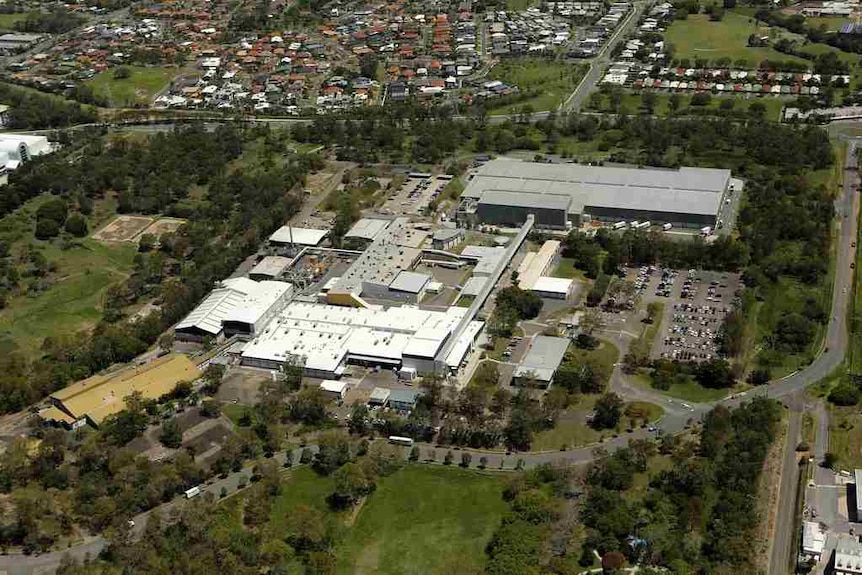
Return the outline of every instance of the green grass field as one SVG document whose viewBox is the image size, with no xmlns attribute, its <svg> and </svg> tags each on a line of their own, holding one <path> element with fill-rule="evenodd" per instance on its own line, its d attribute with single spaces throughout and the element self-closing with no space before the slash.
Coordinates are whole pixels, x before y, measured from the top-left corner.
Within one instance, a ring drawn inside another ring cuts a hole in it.
<svg viewBox="0 0 862 575">
<path fill-rule="evenodd" d="M 16 13 L 0 14 L 0 29 L 5 30 L 12 30 L 15 23 L 27 19 L 30 13 L 24 12 Z"/>
<path fill-rule="evenodd" d="M 551 275 L 554 277 L 570 279 L 584 280 L 585 278 L 584 272 L 574 267 L 574 262 L 573 258 L 568 258 L 562 257 L 557 266 Z"/>
<path fill-rule="evenodd" d="M 481 573 L 485 562 L 485 547 L 507 507 L 501 496 L 503 478 L 471 471 L 416 465 L 410 465 L 381 481 L 376 491 L 368 498 L 337 552 L 337 574 L 423 574 Z"/>
<path fill-rule="evenodd" d="M 746 46 L 748 38 L 751 34 L 766 34 L 765 28 L 757 28 L 748 17 L 728 11 L 720 22 L 711 22 L 708 15 L 691 15 L 685 20 L 675 21 L 668 29 L 665 35 L 665 41 L 676 46 L 675 57 L 692 59 L 699 58 L 712 61 L 725 57 L 735 61 L 744 59 L 753 68 L 765 59 L 773 60 L 806 62 L 801 58 L 781 53 L 771 48 Z"/>
<path fill-rule="evenodd" d="M 552 429 L 539 432 L 534 437 L 531 447 L 531 451 L 548 451 L 571 448 L 586 445 L 597 442 L 602 438 L 602 433 L 581 422 L 573 420 L 560 420 Z"/>
<path fill-rule="evenodd" d="M 862 466 L 862 415 L 857 407 L 839 407 L 830 404 L 829 450 L 838 456 L 838 468 L 851 470 Z"/>
<path fill-rule="evenodd" d="M 684 383 L 672 383 L 668 390 L 661 390 L 662 393 L 674 398 L 689 402 L 700 403 L 716 401 L 722 399 L 730 394 L 734 390 L 730 389 L 712 389 L 704 387 L 691 380 Z M 652 389 L 650 377 L 644 373 L 639 373 L 632 377 L 632 380 L 642 387 Z"/>
<path fill-rule="evenodd" d="M 851 21 L 849 18 L 833 17 L 809 17 L 805 19 L 809 27 L 816 28 L 821 26 L 825 26 L 827 31 L 836 31 L 840 29 L 842 25 Z"/>
<path fill-rule="evenodd" d="M 44 251 L 49 260 L 58 264 L 56 279 L 48 289 L 35 295 L 23 295 L 10 298 L 7 307 L 0 314 L 0 335 L 12 338 L 19 349 L 27 353 L 36 354 L 45 335 L 70 334 L 93 325 L 101 318 L 102 299 L 109 285 L 124 279 L 133 267 L 133 259 L 136 251 L 133 245 L 105 245 L 85 238 L 77 247 L 62 251 L 54 245 Z"/>
<path fill-rule="evenodd" d="M 301 467 L 291 472 L 289 476 L 284 480 L 284 487 L 273 503 L 270 512 L 270 527 L 276 531 L 283 532 L 286 528 L 289 515 L 300 505 L 308 506 L 322 511 L 329 512 L 329 508 L 325 498 L 332 493 L 334 486 L 334 481 L 332 477 L 321 477 L 308 467 Z"/>
<path fill-rule="evenodd" d="M 56 265 L 56 270 L 48 274 L 46 283 L 47 289 L 9 296 L 6 308 L 0 311 L 0 339 L 12 341 L 17 348 L 28 355 L 37 353 L 45 336 L 69 334 L 93 326 L 101 317 L 102 298 L 110 285 L 125 279 L 132 270 L 136 249 L 134 245 L 114 244 L 103 244 L 90 239 L 79 239 L 64 247 L 64 240 L 42 241 L 34 239 L 35 214 L 39 207 L 53 196 L 46 194 L 32 199 L 19 209 L 0 219 L 0 240 L 8 244 L 13 255 L 21 257 L 29 245 L 40 251 L 50 264 Z M 94 215 L 89 218 L 90 230 L 112 215 L 114 199 L 110 198 L 100 202 L 95 206 Z M 32 279 L 23 276 L 19 283 L 26 287 Z"/>
<path fill-rule="evenodd" d="M 583 67 L 542 59 L 518 59 L 516 60 L 506 60 L 496 65 L 487 76 L 488 80 L 499 80 L 517 86 L 522 93 L 535 92 L 531 97 L 514 103 L 509 103 L 487 109 L 489 115 L 517 114 L 525 106 L 531 107 L 534 112 L 554 110 L 572 93 L 584 74 Z"/>
<path fill-rule="evenodd" d="M 124 79 L 114 79 L 114 69 L 108 70 L 97 75 L 87 83 L 97 95 L 108 99 L 112 107 L 129 107 L 139 104 L 151 104 L 156 94 L 166 87 L 177 72 L 175 68 L 128 66 L 131 72 L 131 77 Z"/>
</svg>

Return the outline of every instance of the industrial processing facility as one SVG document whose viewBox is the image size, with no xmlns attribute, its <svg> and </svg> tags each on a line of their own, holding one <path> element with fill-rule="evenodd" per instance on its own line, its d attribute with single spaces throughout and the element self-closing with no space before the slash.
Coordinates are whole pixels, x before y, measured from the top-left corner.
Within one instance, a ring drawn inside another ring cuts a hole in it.
<svg viewBox="0 0 862 575">
<path fill-rule="evenodd" d="M 535 214 L 537 228 L 566 229 L 593 220 L 609 222 L 638 220 L 683 227 L 714 226 L 727 193 L 731 188 L 731 174 L 730 170 L 684 167 L 676 170 L 664 169 L 535 163 L 506 159 L 496 159 L 482 166 L 473 174 L 462 196 L 457 215 L 459 224 L 468 227 L 483 224 L 519 226 L 525 221 L 527 214 Z"/>
</svg>

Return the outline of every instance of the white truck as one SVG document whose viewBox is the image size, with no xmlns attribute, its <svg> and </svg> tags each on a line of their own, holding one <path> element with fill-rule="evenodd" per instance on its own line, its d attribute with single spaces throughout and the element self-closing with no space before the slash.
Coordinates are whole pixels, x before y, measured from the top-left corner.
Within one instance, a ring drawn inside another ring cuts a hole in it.
<svg viewBox="0 0 862 575">
<path fill-rule="evenodd" d="M 397 445 L 401 445 L 405 446 L 412 447 L 414 442 L 412 438 L 397 436 L 388 436 L 389 443 Z"/>
<path fill-rule="evenodd" d="M 640 224 L 640 222 L 636 220 L 629 222 L 629 227 L 632 229 L 637 229 Z"/>
<path fill-rule="evenodd" d="M 651 223 L 650 221 L 646 221 L 642 222 L 639 222 L 636 227 L 638 229 L 646 229 L 650 227 Z"/>
<path fill-rule="evenodd" d="M 191 499 L 197 496 L 202 492 L 200 486 L 195 486 L 185 491 L 185 498 L 187 499 Z"/>
<path fill-rule="evenodd" d="M 666 223 L 662 225 L 662 230 L 665 231 L 669 231 L 674 226 L 670 223 Z"/>
<path fill-rule="evenodd" d="M 618 230 L 626 227 L 626 222 L 622 221 L 614 223 L 613 225 L 613 230 Z"/>
<path fill-rule="evenodd" d="M 704 236 L 708 236 L 712 232 L 712 228 L 709 226 L 708 226 L 701 228 L 701 234 Z"/>
</svg>

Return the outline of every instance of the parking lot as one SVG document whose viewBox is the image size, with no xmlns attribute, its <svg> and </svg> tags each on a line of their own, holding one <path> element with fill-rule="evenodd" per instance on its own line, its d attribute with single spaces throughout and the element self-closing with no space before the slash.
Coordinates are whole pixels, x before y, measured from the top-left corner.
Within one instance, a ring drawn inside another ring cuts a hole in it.
<svg viewBox="0 0 862 575">
<path fill-rule="evenodd" d="M 427 205 L 440 194 L 449 181 L 435 176 L 428 178 L 411 178 L 405 181 L 401 188 L 392 193 L 382 207 L 381 213 L 393 215 L 420 215 Z"/>
<path fill-rule="evenodd" d="M 733 308 L 735 295 L 740 285 L 739 274 L 691 270 L 679 270 L 651 267 L 645 267 L 631 270 L 629 276 L 644 304 L 655 301 L 663 304 L 663 313 L 661 327 L 652 348 L 652 357 L 675 359 L 683 361 L 704 361 L 717 357 L 717 337 L 725 315 Z"/>
</svg>

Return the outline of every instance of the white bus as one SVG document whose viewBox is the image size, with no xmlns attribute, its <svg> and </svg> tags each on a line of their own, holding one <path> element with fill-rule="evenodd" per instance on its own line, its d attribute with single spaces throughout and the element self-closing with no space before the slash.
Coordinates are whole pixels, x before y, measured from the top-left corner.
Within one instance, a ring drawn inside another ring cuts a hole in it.
<svg viewBox="0 0 862 575">
<path fill-rule="evenodd" d="M 639 227 L 640 223 L 640 222 L 636 220 L 629 222 L 629 228 L 633 229 L 637 229 Z"/>
<path fill-rule="evenodd" d="M 401 445 L 411 447 L 413 446 L 414 441 L 412 438 L 397 436 L 390 436 L 388 439 L 391 444 Z"/>
<path fill-rule="evenodd" d="M 704 236 L 708 236 L 712 232 L 712 228 L 709 226 L 708 226 L 701 228 L 701 234 Z"/>
<path fill-rule="evenodd" d="M 201 489 L 200 486 L 195 486 L 185 491 L 185 498 L 187 499 L 191 499 L 195 497 L 201 493 Z"/>
<path fill-rule="evenodd" d="M 651 226 L 651 222 L 649 221 L 645 221 L 643 222 L 639 222 L 636 227 L 639 229 L 649 228 Z"/>
<path fill-rule="evenodd" d="M 622 228 L 626 227 L 626 222 L 622 221 L 621 222 L 617 222 L 613 225 L 613 229 L 616 230 L 622 229 Z"/>
</svg>

